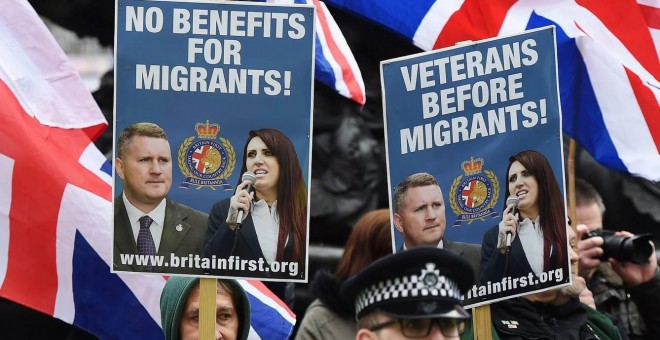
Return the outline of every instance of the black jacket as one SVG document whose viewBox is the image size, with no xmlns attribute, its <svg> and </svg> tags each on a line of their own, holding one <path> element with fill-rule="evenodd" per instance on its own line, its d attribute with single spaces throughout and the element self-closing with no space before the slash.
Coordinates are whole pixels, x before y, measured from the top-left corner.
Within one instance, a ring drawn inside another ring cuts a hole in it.
<svg viewBox="0 0 660 340">
<path fill-rule="evenodd" d="M 299 262 L 295 275 L 291 275 L 290 267 L 278 266 L 280 272 L 271 271 L 270 264 L 266 262 L 257 235 L 251 213 L 247 215 L 240 228 L 235 231 L 230 230 L 226 220 L 230 204 L 229 198 L 214 204 L 209 215 L 208 224 L 204 246 L 204 254 L 205 258 L 224 260 L 235 263 L 237 258 L 246 264 L 241 268 L 212 268 L 207 272 L 214 275 L 247 278 L 266 278 L 300 280 L 305 278 L 305 270 L 304 261 Z M 284 251 L 284 261 L 291 262 L 290 241 Z"/>
<path fill-rule="evenodd" d="M 588 340 L 603 339 L 603 331 L 594 329 L 588 322 L 586 309 L 582 307 L 577 298 L 572 299 L 569 303 L 561 306 L 532 302 L 523 298 L 515 298 L 491 305 L 491 314 L 493 325 L 497 331 L 500 339 L 543 339 Z M 609 322 L 606 333 L 618 334 L 616 328 Z M 603 314 L 603 320 L 605 324 L 608 320 Z"/>
</svg>

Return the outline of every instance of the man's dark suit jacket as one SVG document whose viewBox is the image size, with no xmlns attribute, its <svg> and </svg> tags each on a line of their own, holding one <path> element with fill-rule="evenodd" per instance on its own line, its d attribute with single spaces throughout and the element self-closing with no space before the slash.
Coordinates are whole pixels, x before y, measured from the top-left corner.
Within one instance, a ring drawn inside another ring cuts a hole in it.
<svg viewBox="0 0 660 340">
<path fill-rule="evenodd" d="M 472 266 L 475 276 L 475 284 L 479 282 L 480 269 L 481 251 L 481 245 L 477 244 L 472 244 L 468 243 L 460 242 L 449 241 L 445 239 L 443 242 L 443 249 L 454 252 L 462 257 L 468 261 Z"/>
<path fill-rule="evenodd" d="M 481 245 L 477 244 L 473 244 L 460 242 L 449 241 L 443 238 L 443 249 L 447 250 L 459 255 L 469 262 L 472 266 L 475 277 L 475 284 L 479 282 L 480 267 L 481 255 Z M 403 245 L 397 250 L 399 251 L 403 251 Z"/>
<path fill-rule="evenodd" d="M 174 254 L 180 258 L 197 255 L 202 256 L 204 237 L 206 232 L 208 215 L 184 205 L 176 203 L 167 198 L 163 231 L 157 255 L 162 255 L 168 264 L 171 258 L 170 254 Z M 144 266 L 121 264 L 120 254 L 137 254 L 138 250 L 121 194 L 115 200 L 113 269 L 117 271 L 127 271 L 140 272 L 144 271 Z M 204 270 L 193 268 L 180 268 L 164 267 L 154 267 L 153 272 L 183 274 L 202 274 Z"/>
</svg>

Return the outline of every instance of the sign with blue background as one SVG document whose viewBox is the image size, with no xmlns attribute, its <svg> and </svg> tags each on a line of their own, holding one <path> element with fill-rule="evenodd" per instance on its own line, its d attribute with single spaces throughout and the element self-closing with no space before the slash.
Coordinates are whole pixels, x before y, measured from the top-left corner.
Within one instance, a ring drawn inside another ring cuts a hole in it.
<svg viewBox="0 0 660 340">
<path fill-rule="evenodd" d="M 149 161 L 149 188 L 160 189 L 169 185 L 167 175 L 159 173 L 164 147 L 145 153 L 144 159 L 116 160 L 117 169 L 114 179 L 114 206 L 113 271 L 122 271 L 193 275 L 207 275 L 307 282 L 307 247 L 308 221 L 297 220 L 291 230 L 291 242 L 277 242 L 279 233 L 274 237 L 256 233 L 253 206 L 268 204 L 262 196 L 247 212 L 219 207 L 233 196 L 242 177 L 243 162 L 261 162 L 269 156 L 293 158 L 288 149 L 278 156 L 271 150 L 260 149 L 259 157 L 244 154 L 250 130 L 279 131 L 292 142 L 306 188 L 310 185 L 313 76 L 314 72 L 314 5 L 277 5 L 247 2 L 194 2 L 121 0 L 117 2 L 115 60 L 115 146 L 122 131 L 133 124 L 143 122 L 153 123 L 165 130 L 171 151 L 171 181 L 165 206 L 140 208 L 125 195 L 131 205 L 124 204 L 121 194 L 126 185 L 119 176 L 133 180 L 131 194 L 141 183 L 125 164 Z M 261 183 L 270 190 L 280 182 L 278 163 L 271 168 L 263 164 L 249 168 L 257 186 Z M 276 240 L 274 247 L 260 245 L 258 237 Z M 302 208 L 309 210 L 309 190 L 306 199 Z M 259 212 L 270 213 L 270 204 Z M 286 161 L 282 161 L 282 172 L 286 170 Z M 288 203 L 280 203 L 286 210 Z"/>
<path fill-rule="evenodd" d="M 550 27 L 526 32 L 518 35 L 462 44 L 448 48 L 385 61 L 380 64 L 386 126 L 388 177 L 391 208 L 395 186 L 413 173 L 428 172 L 438 180 L 445 200 L 446 226 L 445 239 L 481 245 L 484 233 L 502 220 L 507 182 L 506 173 L 509 157 L 523 150 L 536 150 L 547 158 L 564 194 L 564 183 L 560 113 L 554 29 Z M 401 234 L 393 227 L 395 251 L 401 248 L 403 243 Z"/>
<path fill-rule="evenodd" d="M 293 142 L 309 188 L 309 169 L 313 80 L 314 10 L 312 6 L 283 6 L 248 3 L 206 3 L 120 0 L 118 6 L 115 82 L 116 86 L 116 104 L 115 139 L 125 127 L 138 122 L 153 122 L 165 130 L 172 149 L 173 165 L 173 183 L 168 196 L 174 200 L 207 213 L 214 203 L 232 195 L 240 177 L 242 150 L 250 130 L 273 128 L 282 132 Z M 122 181 L 116 175 L 114 189 L 116 197 L 122 190 Z M 218 151 L 202 155 L 199 150 Z"/>
</svg>

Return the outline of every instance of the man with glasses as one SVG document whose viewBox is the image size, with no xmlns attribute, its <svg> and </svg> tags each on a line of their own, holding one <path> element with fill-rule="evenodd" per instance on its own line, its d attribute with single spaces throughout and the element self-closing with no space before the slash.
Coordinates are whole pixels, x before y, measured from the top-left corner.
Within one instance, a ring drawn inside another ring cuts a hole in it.
<svg viewBox="0 0 660 340">
<path fill-rule="evenodd" d="M 358 328 L 356 339 L 458 339 L 464 328 L 465 320 L 471 316 L 463 309 L 461 296 L 474 284 L 474 275 L 471 265 L 458 255 L 438 248 L 422 247 L 407 250 L 379 259 L 343 284 L 341 294 L 346 301 L 354 301 Z"/>
</svg>

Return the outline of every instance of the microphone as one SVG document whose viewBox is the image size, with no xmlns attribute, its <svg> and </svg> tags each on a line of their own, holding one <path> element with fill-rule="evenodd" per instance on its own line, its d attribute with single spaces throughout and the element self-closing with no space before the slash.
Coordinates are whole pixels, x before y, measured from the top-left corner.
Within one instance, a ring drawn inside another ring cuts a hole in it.
<svg viewBox="0 0 660 340">
<path fill-rule="evenodd" d="M 514 205 L 510 212 L 515 216 L 517 212 L 518 207 L 519 203 L 519 199 L 516 195 L 512 195 L 507 198 L 506 202 L 506 206 Z M 506 252 L 510 251 L 511 247 L 511 243 L 512 233 L 509 231 L 507 231 L 506 236 Z"/>
<path fill-rule="evenodd" d="M 241 182 L 249 181 L 250 182 L 244 189 L 249 192 L 250 192 L 257 179 L 255 174 L 249 171 L 244 173 L 242 177 Z M 238 225 L 242 224 L 243 215 L 244 213 L 243 209 L 239 209 L 238 215 L 237 218 L 237 223 Z"/>
</svg>

